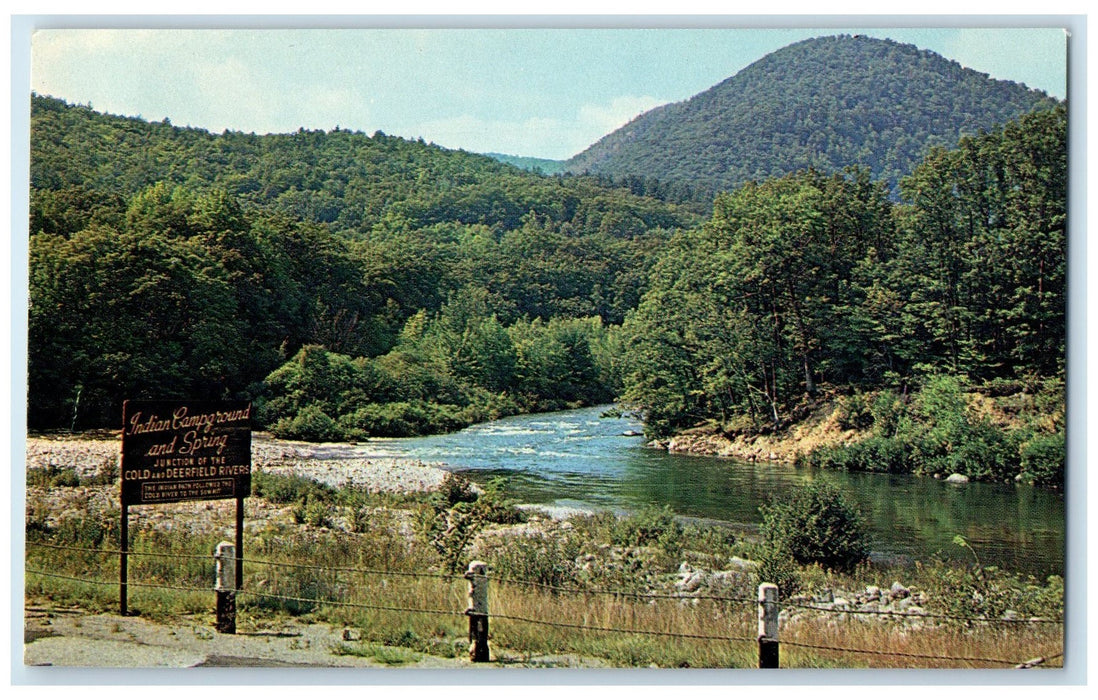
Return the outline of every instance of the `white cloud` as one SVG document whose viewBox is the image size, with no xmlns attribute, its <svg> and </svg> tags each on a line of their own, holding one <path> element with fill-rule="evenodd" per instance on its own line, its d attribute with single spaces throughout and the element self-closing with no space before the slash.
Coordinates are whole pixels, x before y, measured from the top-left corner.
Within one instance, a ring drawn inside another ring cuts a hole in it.
<svg viewBox="0 0 1098 700">
<path fill-rule="evenodd" d="M 433 120 L 417 124 L 409 129 L 388 131 L 382 127 L 385 132 L 412 138 L 420 137 L 443 146 L 477 152 L 498 152 L 507 154 L 556 159 L 566 159 L 580 152 L 602 137 L 627 123 L 640 114 L 666 102 L 647 96 L 624 96 L 615 98 L 608 104 L 583 104 L 572 119 L 535 117 L 521 120 L 497 120 L 485 119 L 466 114 L 454 118 Z"/>
<path fill-rule="evenodd" d="M 579 111 L 580 122 L 591 130 L 600 132 L 598 138 L 619 128 L 641 114 L 667 102 L 648 96 L 621 96 L 613 99 L 609 105 L 583 105 Z"/>
</svg>

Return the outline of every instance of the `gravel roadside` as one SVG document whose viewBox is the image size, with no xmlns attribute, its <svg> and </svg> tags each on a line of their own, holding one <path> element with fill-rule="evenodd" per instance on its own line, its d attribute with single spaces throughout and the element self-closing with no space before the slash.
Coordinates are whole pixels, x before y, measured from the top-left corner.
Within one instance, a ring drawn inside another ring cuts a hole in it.
<svg viewBox="0 0 1098 700">
<path fill-rule="evenodd" d="M 112 614 L 89 614 L 81 610 L 45 608 L 31 605 L 26 608 L 24 635 L 24 665 L 111 668 L 271 667 L 330 667 L 375 668 L 392 666 L 374 658 L 338 653 L 339 649 L 357 648 L 358 631 L 317 624 L 300 624 L 289 621 L 276 627 L 239 629 L 234 635 L 215 633 L 210 619 L 189 619 L 173 624 L 163 624 L 135 617 Z M 401 668 L 458 668 L 471 666 L 467 658 L 448 659 L 409 652 L 402 656 Z"/>
<path fill-rule="evenodd" d="M 332 650 L 356 645 L 357 635 L 354 631 L 289 621 L 276 629 L 239 629 L 236 635 L 217 634 L 210 620 L 186 620 L 176 624 L 155 623 L 141 618 L 54 609 L 26 600 L 24 634 L 24 665 L 114 668 L 134 668 L 220 666 L 384 667 L 393 665 L 372 658 L 336 653 Z M 373 454 L 368 446 L 312 444 L 276 440 L 263 433 L 255 433 L 252 442 L 252 471 L 306 476 L 336 487 L 352 485 L 376 492 L 420 492 L 438 489 L 448 472 L 443 465 L 431 465 L 389 454 Z M 117 472 L 121 446 L 117 431 L 91 434 L 30 436 L 26 442 L 26 469 L 73 469 L 82 480 Z M 231 500 L 172 503 L 132 509 L 130 522 L 136 527 L 145 519 L 166 528 L 224 529 L 226 537 L 232 536 Z M 50 523 L 89 512 L 118 506 L 118 486 L 102 485 L 60 489 L 27 488 L 27 509 L 47 511 Z M 273 505 L 262 499 L 246 499 L 246 530 L 258 530 L 270 522 L 293 523 L 289 507 Z M 469 664 L 467 660 L 441 658 L 410 652 L 400 655 L 400 668 L 454 668 Z"/>
</svg>

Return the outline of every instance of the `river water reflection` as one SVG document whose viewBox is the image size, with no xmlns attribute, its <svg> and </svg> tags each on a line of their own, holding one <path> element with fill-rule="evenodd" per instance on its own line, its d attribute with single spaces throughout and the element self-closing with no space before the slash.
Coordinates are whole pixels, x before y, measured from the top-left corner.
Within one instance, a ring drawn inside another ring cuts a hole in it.
<svg viewBox="0 0 1098 700">
<path fill-rule="evenodd" d="M 370 448 L 449 465 L 480 484 L 497 475 L 508 478 L 508 491 L 522 502 L 571 507 L 634 510 L 649 504 L 670 506 L 677 514 L 753 526 L 759 524 L 759 507 L 796 484 L 824 477 L 838 484 L 861 508 L 871 527 L 874 557 L 912 561 L 939 555 L 970 560 L 972 554 L 951 542 L 959 533 L 976 549 L 982 563 L 1042 577 L 1064 571 L 1065 517 L 1063 493 L 1016 484 L 951 484 L 930 478 L 899 475 L 811 471 L 784 465 L 671 454 L 645 447 L 639 422 L 628 418 L 600 418 L 607 406 L 554 413 L 520 416 L 474 426 L 454 434 L 411 439 L 370 441 Z"/>
</svg>

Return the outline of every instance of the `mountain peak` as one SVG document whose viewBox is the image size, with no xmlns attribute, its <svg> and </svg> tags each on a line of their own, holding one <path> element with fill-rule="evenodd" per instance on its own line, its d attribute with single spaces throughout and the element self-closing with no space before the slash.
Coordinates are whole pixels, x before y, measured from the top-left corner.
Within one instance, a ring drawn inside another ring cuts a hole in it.
<svg viewBox="0 0 1098 700">
<path fill-rule="evenodd" d="M 667 181 L 686 181 L 716 189 L 731 189 L 748 182 L 810 168 L 832 173 L 849 166 L 867 167 L 874 178 L 887 180 L 893 187 L 932 146 L 953 147 L 963 135 L 977 133 L 1032 111 L 1058 103 L 1046 94 L 1013 82 L 997 80 L 914 45 L 859 35 L 834 35 L 800 41 L 768 54 L 731 77 L 685 101 L 661 106 L 640 116 L 567 161 L 568 170 L 617 176 L 644 175 Z"/>
</svg>

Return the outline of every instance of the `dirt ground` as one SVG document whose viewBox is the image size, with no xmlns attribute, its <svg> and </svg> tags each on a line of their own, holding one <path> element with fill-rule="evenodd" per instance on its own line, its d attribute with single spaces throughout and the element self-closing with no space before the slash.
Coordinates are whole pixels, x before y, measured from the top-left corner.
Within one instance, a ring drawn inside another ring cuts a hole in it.
<svg viewBox="0 0 1098 700">
<path fill-rule="evenodd" d="M 354 647 L 358 641 L 358 631 L 317 624 L 286 623 L 277 627 L 260 629 L 241 624 L 236 634 L 217 634 L 209 620 L 185 620 L 171 625 L 156 623 L 134 616 L 123 617 L 116 614 L 90 614 L 76 609 L 59 609 L 28 605 L 25 616 L 23 660 L 25 666 L 45 666 L 131 668 L 246 667 L 383 667 L 388 665 L 371 658 L 334 653 L 339 646 Z M 458 668 L 472 665 L 467 658 L 447 659 L 411 653 L 403 668 Z"/>
</svg>

